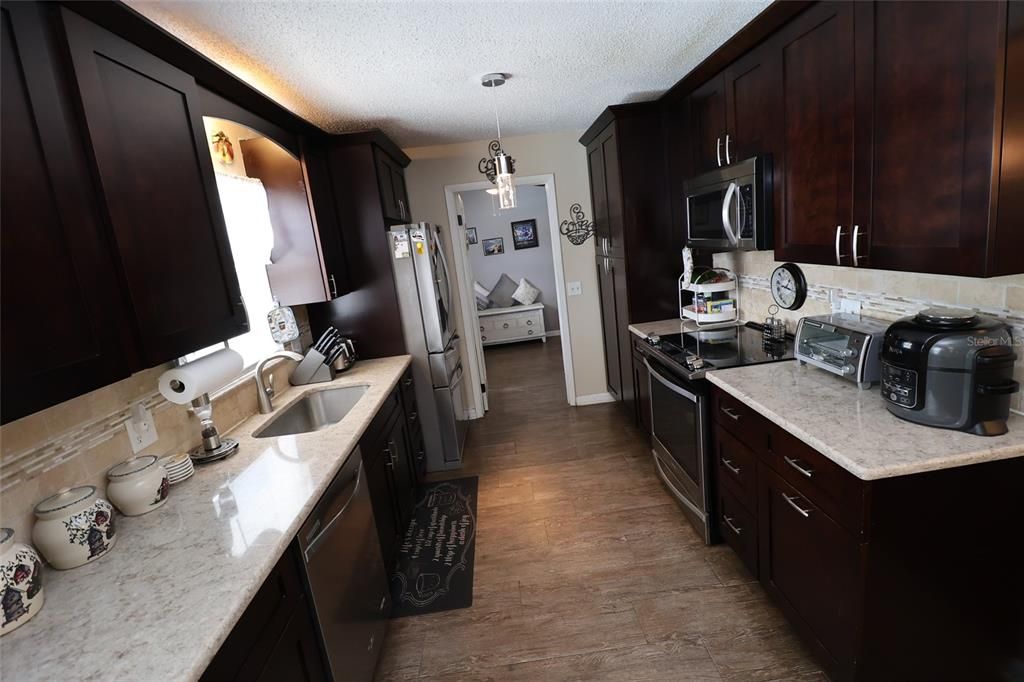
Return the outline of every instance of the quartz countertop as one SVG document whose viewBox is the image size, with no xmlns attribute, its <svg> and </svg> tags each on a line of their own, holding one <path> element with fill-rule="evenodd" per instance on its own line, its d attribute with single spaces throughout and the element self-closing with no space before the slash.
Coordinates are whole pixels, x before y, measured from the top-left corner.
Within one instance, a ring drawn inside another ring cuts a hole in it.
<svg viewBox="0 0 1024 682">
<path fill-rule="evenodd" d="M 904 421 L 889 413 L 877 387 L 863 391 L 841 378 L 810 366 L 800 366 L 795 360 L 710 371 L 705 375 L 708 380 L 820 452 L 863 481 L 925 472 L 1015 457 L 1024 456 L 1024 417 L 1011 412 L 1008 433 L 998 437 L 983 437 L 947 429 L 929 427 Z"/>
<path fill-rule="evenodd" d="M 140 517 L 118 517 L 118 541 L 108 554 L 87 565 L 66 571 L 47 569 L 44 575 L 45 604 L 37 617 L 0 640 L 0 678 L 14 680 L 192 680 L 201 675 L 322 494 L 353 449 L 410 362 L 409 356 L 362 361 L 332 382 L 290 388 L 275 399 L 275 413 L 251 417 L 229 433 L 240 442 L 240 452 L 227 459 L 197 468 L 194 477 L 172 487 L 166 505 Z M 366 393 L 340 422 L 318 432 L 263 439 L 252 438 L 252 433 L 305 393 L 350 385 L 368 385 Z"/>
</svg>

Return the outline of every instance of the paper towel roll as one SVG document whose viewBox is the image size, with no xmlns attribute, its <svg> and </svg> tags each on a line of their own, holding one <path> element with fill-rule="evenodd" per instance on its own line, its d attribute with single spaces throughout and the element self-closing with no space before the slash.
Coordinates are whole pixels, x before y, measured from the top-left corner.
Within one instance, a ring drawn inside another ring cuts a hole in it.
<svg viewBox="0 0 1024 682">
<path fill-rule="evenodd" d="M 243 369 L 243 357 L 237 352 L 230 349 L 222 349 L 184 365 L 167 370 L 159 377 L 158 384 L 159 390 L 166 399 L 177 404 L 188 404 L 194 399 L 206 393 L 219 389 L 237 377 Z"/>
</svg>

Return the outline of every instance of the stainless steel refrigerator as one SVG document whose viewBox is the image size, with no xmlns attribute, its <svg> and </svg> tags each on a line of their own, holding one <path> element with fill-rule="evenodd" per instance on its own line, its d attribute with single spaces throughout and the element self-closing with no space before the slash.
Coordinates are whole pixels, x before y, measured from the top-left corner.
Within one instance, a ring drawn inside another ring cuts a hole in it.
<svg viewBox="0 0 1024 682">
<path fill-rule="evenodd" d="M 427 223 L 391 227 L 387 236 L 389 243 L 406 347 L 412 358 L 412 368 L 415 381 L 417 405 L 423 429 L 428 471 L 456 469 L 461 466 L 467 426 L 461 385 L 464 374 L 459 351 L 460 339 L 454 327 L 452 288 L 438 227 Z"/>
</svg>

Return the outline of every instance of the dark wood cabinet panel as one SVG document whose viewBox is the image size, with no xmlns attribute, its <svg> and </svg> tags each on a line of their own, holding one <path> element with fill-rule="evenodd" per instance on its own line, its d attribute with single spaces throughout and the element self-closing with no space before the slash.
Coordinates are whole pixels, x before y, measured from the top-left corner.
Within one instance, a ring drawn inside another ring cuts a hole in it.
<svg viewBox="0 0 1024 682">
<path fill-rule="evenodd" d="M 644 360 L 644 355 L 635 349 L 632 354 L 634 389 L 634 395 L 636 410 L 636 423 L 649 440 L 651 432 L 651 412 L 650 375 Z M 638 339 L 634 339 L 634 343 L 642 343 Z"/>
<path fill-rule="evenodd" d="M 717 168 L 728 164 L 725 148 L 727 131 L 725 81 L 720 73 L 689 95 L 689 134 L 693 171 L 697 173 Z"/>
<path fill-rule="evenodd" d="M 837 264 L 836 253 L 837 232 L 851 233 L 854 139 L 854 35 L 853 4 L 846 2 L 822 2 L 803 13 L 781 31 L 777 41 L 781 63 L 781 128 L 782 142 L 779 214 L 775 223 L 775 258 L 783 260 Z M 848 254 L 843 253 L 842 265 L 852 264 Z"/>
<path fill-rule="evenodd" d="M 621 350 L 619 346 L 619 341 L 617 313 L 618 307 L 616 300 L 617 292 L 609 258 L 598 258 L 597 267 L 602 324 L 602 331 L 608 392 L 617 400 L 623 400 Z"/>
<path fill-rule="evenodd" d="M 856 539 L 795 489 L 762 465 L 758 473 L 760 492 L 758 516 L 760 561 L 759 566 L 761 581 L 767 590 L 786 605 L 809 629 L 827 652 L 843 667 L 854 663 L 857 624 L 860 616 L 860 546 Z"/>
<path fill-rule="evenodd" d="M 856 3 L 857 63 L 857 133 L 854 219 L 857 240 L 851 242 L 851 256 L 859 266 L 977 276 L 985 272 L 993 151 L 997 74 L 1005 53 L 999 38 L 1000 12 L 1005 13 L 1005 4 L 992 2 Z"/>
<path fill-rule="evenodd" d="M 380 190 L 381 205 L 385 218 L 393 221 L 404 222 L 411 220 L 404 178 L 404 169 L 382 150 L 374 147 L 375 166 Z"/>
<path fill-rule="evenodd" d="M 1006 84 L 1003 99 L 1003 123 L 1001 144 L 992 145 L 1000 152 L 998 199 L 994 221 L 995 233 L 988 254 L 989 273 L 995 275 L 1004 275 L 1024 272 L 1024 230 L 1019 228 L 1024 222 L 1024 155 L 1011 151 L 1024 149 L 1024 2 L 1009 2 L 1006 32 L 1006 63 L 1002 81 Z"/>
<path fill-rule="evenodd" d="M 401 530 L 392 497 L 389 469 L 390 459 L 382 445 L 374 449 L 363 448 L 362 452 L 369 495 L 370 493 L 382 553 L 386 566 L 391 567 L 397 555 L 398 540 Z"/>
<path fill-rule="evenodd" d="M 718 533 L 740 558 L 747 569 L 754 576 L 758 576 L 758 538 L 757 517 L 740 500 L 729 487 L 719 485 L 717 499 L 717 517 Z"/>
<path fill-rule="evenodd" d="M 305 682 L 327 679 L 318 635 L 315 629 L 302 578 L 297 547 L 293 543 L 285 552 L 257 592 L 205 671 L 201 679 L 210 682 L 257 680 L 301 680 Z"/>
<path fill-rule="evenodd" d="M 607 182 L 605 172 L 604 143 L 614 132 L 609 128 L 587 147 L 588 168 L 593 216 L 595 245 L 599 255 L 604 256 L 608 255 L 607 246 L 611 231 L 609 222 Z"/>
<path fill-rule="evenodd" d="M 733 163 L 755 156 L 770 154 L 777 155 L 780 144 L 780 55 L 774 44 L 769 42 L 761 45 L 740 58 L 726 69 L 724 76 L 726 130 L 728 137 L 728 158 Z"/>
<path fill-rule="evenodd" d="M 353 290 L 345 248 L 344 232 L 335 203 L 329 165 L 325 148 L 320 145 L 306 141 L 302 146 L 302 167 L 311 210 L 315 223 L 323 265 L 326 273 L 330 298 L 336 298 L 349 293 Z"/>
<path fill-rule="evenodd" d="M 0 143 L 3 197 L 0 207 L 2 320 L 0 327 L 3 360 L 2 419 L 7 422 L 127 377 L 132 369 L 134 348 L 126 322 L 128 317 L 116 263 L 111 256 L 72 103 L 49 10 L 40 3 L 0 4 L 2 65 L 2 139 Z"/>
<path fill-rule="evenodd" d="M 191 76 L 63 7 L 62 15 L 81 102 L 116 247 L 141 342 L 143 365 L 151 366 L 248 331 L 248 323 L 238 285 L 205 138 L 195 81 Z"/>
</svg>

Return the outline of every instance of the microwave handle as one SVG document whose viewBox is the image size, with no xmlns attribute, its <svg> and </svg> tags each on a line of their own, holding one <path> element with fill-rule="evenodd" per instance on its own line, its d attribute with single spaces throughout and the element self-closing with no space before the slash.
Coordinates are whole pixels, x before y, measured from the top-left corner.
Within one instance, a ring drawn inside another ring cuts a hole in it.
<svg viewBox="0 0 1024 682">
<path fill-rule="evenodd" d="M 738 240 L 733 230 L 730 215 L 730 208 L 732 203 L 732 199 L 738 190 L 738 186 L 735 182 L 731 182 L 724 197 L 722 207 L 722 222 L 728 239 L 733 246 L 738 246 Z"/>
</svg>

